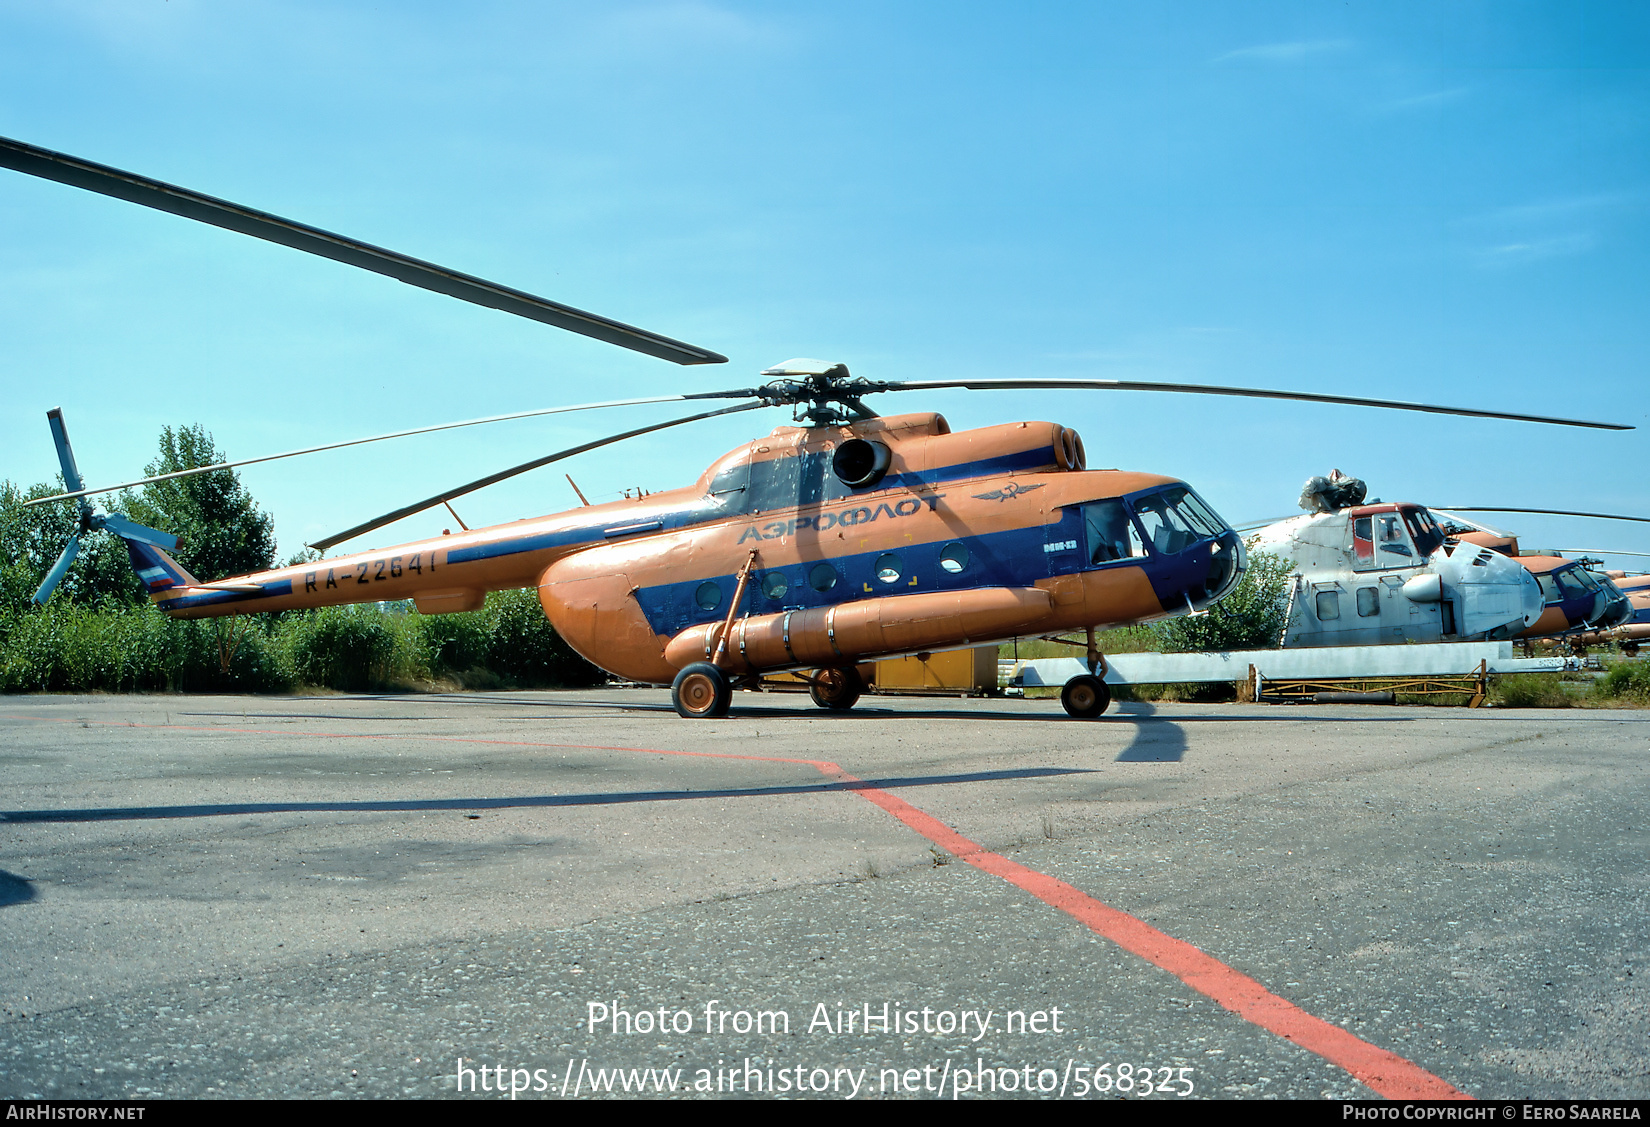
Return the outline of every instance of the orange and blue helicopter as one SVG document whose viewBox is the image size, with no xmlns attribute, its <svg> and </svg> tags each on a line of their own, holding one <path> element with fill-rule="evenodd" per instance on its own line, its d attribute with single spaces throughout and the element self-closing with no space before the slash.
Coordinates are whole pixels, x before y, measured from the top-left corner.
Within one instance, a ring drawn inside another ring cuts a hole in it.
<svg viewBox="0 0 1650 1127">
<path fill-rule="evenodd" d="M 490 590 L 535 587 L 550 623 L 587 660 L 626 679 L 672 686 L 674 708 L 685 718 L 725 715 L 735 686 L 756 686 L 765 673 L 799 671 L 822 708 L 851 709 L 863 688 L 858 666 L 878 658 L 1083 630 L 1089 671 L 1064 685 L 1061 703 L 1073 717 L 1098 717 L 1111 701 L 1095 630 L 1204 610 L 1232 589 L 1246 566 L 1242 539 L 1188 484 L 1169 476 L 1089 467 L 1077 433 L 1051 422 L 1012 422 L 957 433 L 935 412 L 879 417 L 863 403 L 871 394 L 947 388 L 1136 390 L 1281 399 L 1614 429 L 1630 427 L 1504 412 L 1302 392 L 1132 381 L 1018 378 L 886 381 L 852 377 L 844 365 L 799 359 L 765 370 L 766 382 L 741 388 L 559 407 L 434 426 L 193 469 L 91 490 L 80 478 L 60 409 L 48 413 L 67 491 L 81 524 L 35 595 L 42 604 L 73 562 L 82 533 L 100 528 L 122 538 L 149 597 L 168 616 L 192 618 L 408 599 L 422 614 L 475 610 Z M 602 438 L 479 478 L 311 544 L 322 551 L 480 488 L 601 446 L 714 416 L 788 406 L 795 420 L 720 457 L 687 487 L 536 518 L 244 575 L 202 581 L 173 560 L 174 536 L 94 509 L 88 497 L 150 482 L 430 431 L 538 415 L 638 404 L 716 400 L 734 403 Z M 65 154 L 0 138 L 0 165 L 247 234 L 683 364 L 723 363 L 717 353 L 327 231 Z"/>
</svg>

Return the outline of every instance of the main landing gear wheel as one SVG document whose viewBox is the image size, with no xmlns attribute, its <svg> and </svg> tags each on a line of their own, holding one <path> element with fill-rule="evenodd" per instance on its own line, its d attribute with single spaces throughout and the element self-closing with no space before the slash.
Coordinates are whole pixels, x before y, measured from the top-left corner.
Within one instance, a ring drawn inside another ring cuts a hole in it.
<svg viewBox="0 0 1650 1127">
<path fill-rule="evenodd" d="M 718 667 L 705 661 L 684 667 L 677 675 L 672 686 L 672 703 L 679 715 L 685 718 L 711 718 L 725 716 L 729 711 L 732 689 L 727 677 Z"/>
<path fill-rule="evenodd" d="M 1066 682 L 1061 692 L 1061 703 L 1067 713 L 1075 718 L 1097 718 L 1105 712 L 1111 702 L 1111 692 L 1105 682 L 1093 675 L 1080 675 Z"/>
<path fill-rule="evenodd" d="M 836 711 L 845 711 L 850 709 L 858 702 L 863 686 L 857 670 L 851 667 L 821 669 L 817 671 L 810 686 L 810 695 L 817 706 Z"/>
</svg>

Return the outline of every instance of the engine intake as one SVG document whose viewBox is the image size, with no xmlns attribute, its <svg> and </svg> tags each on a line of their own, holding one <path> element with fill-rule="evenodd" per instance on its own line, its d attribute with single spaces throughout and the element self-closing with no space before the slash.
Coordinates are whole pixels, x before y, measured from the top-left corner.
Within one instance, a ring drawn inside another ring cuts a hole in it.
<svg viewBox="0 0 1650 1127">
<path fill-rule="evenodd" d="M 844 484 L 856 489 L 872 486 L 881 480 L 891 465 L 892 455 L 890 448 L 882 442 L 853 437 L 837 447 L 832 459 L 832 471 Z"/>
</svg>

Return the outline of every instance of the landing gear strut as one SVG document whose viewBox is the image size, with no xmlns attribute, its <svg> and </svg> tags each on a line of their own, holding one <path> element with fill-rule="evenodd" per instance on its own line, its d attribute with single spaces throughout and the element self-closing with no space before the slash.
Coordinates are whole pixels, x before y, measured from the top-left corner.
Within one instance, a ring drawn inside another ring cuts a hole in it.
<svg viewBox="0 0 1650 1127">
<path fill-rule="evenodd" d="M 1072 678 L 1062 688 L 1061 703 L 1067 713 L 1076 718 L 1096 718 L 1104 713 L 1111 702 L 1111 693 L 1103 678 L 1106 672 L 1106 663 L 1097 646 L 1094 628 L 1087 629 L 1086 648 L 1087 663 L 1090 673 Z"/>
</svg>

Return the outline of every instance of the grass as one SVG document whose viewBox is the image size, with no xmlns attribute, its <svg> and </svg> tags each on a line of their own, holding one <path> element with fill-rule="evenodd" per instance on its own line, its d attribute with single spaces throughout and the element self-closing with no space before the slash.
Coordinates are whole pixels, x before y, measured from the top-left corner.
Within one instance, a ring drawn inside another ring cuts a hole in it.
<svg viewBox="0 0 1650 1127">
<path fill-rule="evenodd" d="M 1641 708 L 1650 707 L 1650 663 L 1631 660 L 1618 660 L 1607 665 L 1602 675 L 1587 681 L 1569 673 L 1546 673 L 1516 674 L 1492 678 L 1490 698 L 1495 706 L 1510 708 Z"/>
<path fill-rule="evenodd" d="M 401 604 L 375 604 L 231 619 L 173 620 L 149 604 L 91 607 L 60 601 L 19 613 L 0 612 L 0 692 L 172 691 L 279 692 L 318 688 L 345 691 L 447 687 L 502 688 L 597 684 L 605 676 L 571 651 L 548 624 L 533 591 L 509 591 L 492 594 L 481 611 L 441 616 L 417 615 Z"/>
</svg>

